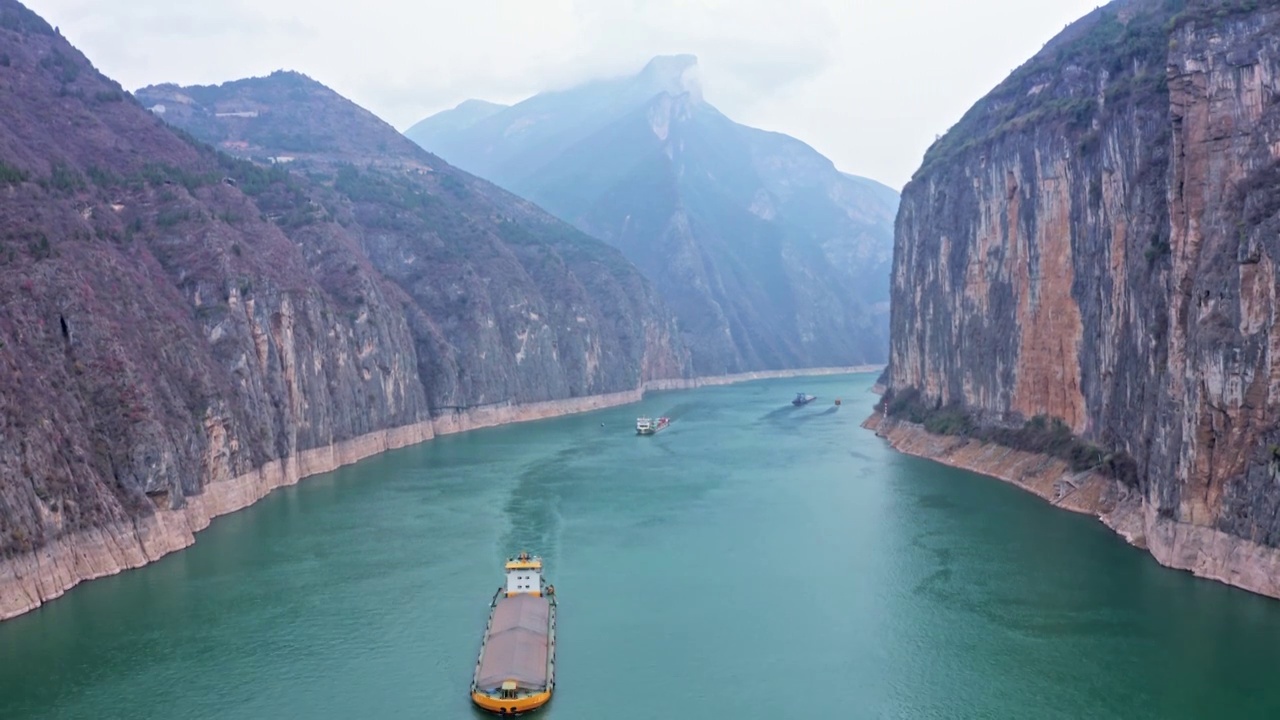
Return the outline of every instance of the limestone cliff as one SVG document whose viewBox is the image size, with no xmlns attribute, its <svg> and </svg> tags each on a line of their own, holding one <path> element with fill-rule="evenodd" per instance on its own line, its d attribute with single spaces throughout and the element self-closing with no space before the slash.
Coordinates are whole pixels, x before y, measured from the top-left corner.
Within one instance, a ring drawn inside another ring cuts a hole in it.
<svg viewBox="0 0 1280 720">
<path fill-rule="evenodd" d="M 1159 562 L 1280 597 L 1280 310 L 1275 260 L 1280 253 L 1280 9 L 1265 2 L 1115 1 L 1075 23 L 980 102 L 929 153 L 902 197 L 894 258 L 891 356 L 885 410 L 924 422 L 936 431 L 1024 445 L 1037 437 L 1081 470 L 1100 468 L 1141 501 L 1143 521 L 1132 539 L 1146 543 Z M 1073 435 L 1069 442 L 1043 429 L 1053 417 Z"/>
<path fill-rule="evenodd" d="M 687 351 L 675 339 L 674 320 L 642 277 L 618 252 L 430 157 L 420 162 L 429 179 L 353 181 L 357 199 L 326 181 L 233 158 L 172 130 L 96 69 L 55 30 L 15 0 L 0 0 L 0 294 L 0 619 L 26 611 L 83 580 L 140 565 L 189 544 L 212 517 L 246 506 L 279 485 L 440 433 L 636 400 L 645 381 L 684 379 L 690 367 Z"/>
<path fill-rule="evenodd" d="M 320 217 L 297 223 L 284 211 L 281 226 L 303 248 L 313 247 L 316 236 L 345 236 L 363 252 L 374 268 L 405 295 L 429 403 L 434 410 L 525 403 L 622 391 L 656 378 L 686 377 L 690 370 L 687 351 L 673 338 L 679 331 L 658 294 L 620 252 L 556 219 L 531 204 L 424 151 L 376 116 L 299 72 L 278 73 L 205 87 L 154 86 L 137 91 L 137 98 L 168 123 L 229 154 L 282 167 Z"/>
</svg>

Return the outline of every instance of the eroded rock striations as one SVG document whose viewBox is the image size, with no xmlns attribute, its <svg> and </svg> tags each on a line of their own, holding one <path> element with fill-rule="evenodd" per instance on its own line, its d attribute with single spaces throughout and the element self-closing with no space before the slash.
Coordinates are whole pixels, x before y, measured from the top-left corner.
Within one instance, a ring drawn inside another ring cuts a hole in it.
<svg viewBox="0 0 1280 720">
<path fill-rule="evenodd" d="M 405 150 L 341 147 L 351 161 L 296 173 L 232 158 L 175 131 L 96 70 L 49 25 L 14 0 L 0 0 L 0 297 L 0 619 L 26 611 L 85 579 L 136 567 L 186 545 L 214 516 L 246 506 L 280 485 L 443 432 L 634 401 L 647 381 L 674 383 L 690 376 L 689 354 L 675 338 L 675 322 L 644 278 L 615 250 L 402 141 Z M 363 111 L 342 117 L 368 124 Z"/>
<path fill-rule="evenodd" d="M 167 122 L 231 155 L 287 168 L 304 195 L 287 207 L 311 206 L 316 212 L 298 219 L 286 212 L 278 224 L 304 248 L 313 247 L 316 235 L 345 235 L 362 250 L 375 269 L 407 297 L 411 325 L 419 341 L 418 354 L 431 408 L 462 408 L 543 401 L 633 389 L 654 378 L 686 377 L 690 369 L 686 351 L 672 339 L 677 330 L 661 299 L 622 254 L 489 183 L 462 172 L 420 148 L 372 114 L 310 78 L 297 73 L 281 72 L 207 87 L 152 86 L 136 92 L 138 99 Z M 317 260 L 334 267 L 322 248 L 316 251 Z"/>
<path fill-rule="evenodd" d="M 923 422 L 936 432 L 1021 443 L 1037 438 L 1080 471 L 1097 468 L 1116 482 L 1113 502 L 1138 502 L 1141 523 L 1127 523 L 1125 534 L 1164 564 L 1280 598 L 1280 310 L 1275 262 L 1280 253 L 1280 11 L 1269 3 L 1132 0 L 1113 2 L 1075 23 L 973 108 L 929 153 L 904 193 L 896 230 L 890 366 L 883 412 Z M 901 428 L 879 430 L 920 454 L 937 455 Z M 1044 427 L 1053 417 L 1070 431 L 1069 443 Z M 1090 508 L 1106 516 L 1115 505 Z"/>
</svg>

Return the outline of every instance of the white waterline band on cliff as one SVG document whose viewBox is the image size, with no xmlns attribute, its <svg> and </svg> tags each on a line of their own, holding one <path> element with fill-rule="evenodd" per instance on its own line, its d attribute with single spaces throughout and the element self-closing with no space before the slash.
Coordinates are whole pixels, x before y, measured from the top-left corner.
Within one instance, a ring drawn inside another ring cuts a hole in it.
<svg viewBox="0 0 1280 720">
<path fill-rule="evenodd" d="M 274 490 L 388 451 L 418 444 L 438 436 L 593 411 L 639 402 L 647 391 L 681 390 L 768 379 L 878 372 L 883 366 L 866 366 L 754 372 L 706 378 L 654 380 L 632 391 L 527 404 L 477 408 L 448 414 L 411 425 L 374 432 L 359 437 L 308 450 L 269 463 L 237 477 L 205 484 L 201 493 L 187 498 L 183 509 L 158 509 L 151 515 L 62 537 L 30 552 L 0 561 L 0 621 L 24 614 L 60 596 L 82 582 L 141 567 L 195 543 L 195 534 L 208 527 L 213 519 L 250 506 Z"/>
<path fill-rule="evenodd" d="M 1032 492 L 1056 507 L 1095 516 L 1133 546 L 1148 550 L 1161 565 L 1273 598 L 1280 598 L 1280 551 L 1215 529 L 1163 518 L 1139 494 L 1111 478 L 1092 472 L 1074 473 L 1065 461 L 1045 455 L 1030 453 L 972 439 L 931 434 L 920 425 L 885 418 L 879 411 L 862 424 L 884 439 L 899 452 L 995 478 Z"/>
</svg>

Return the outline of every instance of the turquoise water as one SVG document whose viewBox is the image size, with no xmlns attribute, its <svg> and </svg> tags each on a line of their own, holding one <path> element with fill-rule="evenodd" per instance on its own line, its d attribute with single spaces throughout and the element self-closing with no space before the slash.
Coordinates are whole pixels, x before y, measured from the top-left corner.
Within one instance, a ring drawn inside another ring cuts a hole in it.
<svg viewBox="0 0 1280 720">
<path fill-rule="evenodd" d="M 467 690 L 491 594 L 501 582 L 501 561 L 522 548 L 544 555 L 560 599 L 558 691 L 541 717 L 550 720 L 869 718 L 1119 718 L 1276 717 L 1280 712 L 1280 603 L 1164 569 L 1089 518 L 1061 512 L 1004 483 L 896 454 L 858 424 L 869 412 L 871 375 L 756 383 L 650 396 L 637 406 L 445 438 L 385 455 L 279 491 L 246 511 L 216 520 L 194 547 L 141 570 L 85 584 L 40 610 L 0 624 L 0 718 L 482 718 L 468 703 Z M 676 421 L 659 436 L 638 439 L 632 431 L 637 414 L 671 415 Z M 820 396 L 800 410 L 787 404 L 799 389 Z"/>
</svg>

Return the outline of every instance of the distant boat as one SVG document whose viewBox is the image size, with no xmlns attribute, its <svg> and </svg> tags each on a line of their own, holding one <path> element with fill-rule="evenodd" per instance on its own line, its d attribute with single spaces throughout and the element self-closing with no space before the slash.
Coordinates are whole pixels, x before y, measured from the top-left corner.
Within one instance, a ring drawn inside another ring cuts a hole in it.
<svg viewBox="0 0 1280 720">
<path fill-rule="evenodd" d="M 837 407 L 841 405 L 841 399 L 839 398 L 837 398 L 834 403 Z"/>
<path fill-rule="evenodd" d="M 655 421 L 647 417 L 641 417 L 637 419 L 636 430 L 638 435 L 652 435 L 666 428 L 670 423 L 670 419 L 666 417 L 660 417 Z"/>
<path fill-rule="evenodd" d="M 816 400 L 816 396 L 810 395 L 803 393 L 798 393 L 796 397 L 792 402 L 793 405 L 798 406 L 802 406 Z"/>
<path fill-rule="evenodd" d="M 555 640 L 557 604 L 554 587 L 544 583 L 542 559 L 523 551 L 518 557 L 509 559 L 505 566 L 507 578 L 506 586 L 499 589 L 494 597 L 470 689 L 472 700 L 478 707 L 504 717 L 519 715 L 539 708 L 549 702 L 555 686 Z"/>
</svg>

